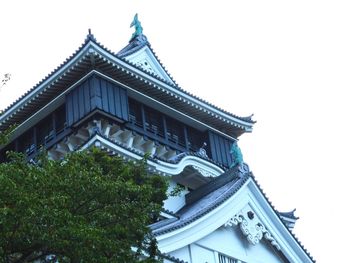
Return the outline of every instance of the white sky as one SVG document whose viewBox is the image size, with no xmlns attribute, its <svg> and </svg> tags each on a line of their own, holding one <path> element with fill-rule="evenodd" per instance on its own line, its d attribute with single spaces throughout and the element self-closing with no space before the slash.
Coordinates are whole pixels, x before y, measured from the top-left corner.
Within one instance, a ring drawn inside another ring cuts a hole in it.
<svg viewBox="0 0 350 263">
<path fill-rule="evenodd" d="M 350 3 L 346 1 L 299 0 L 289 1 L 190 1 L 140 0 L 116 1 L 16 1 L 2 0 L 0 4 L 0 74 L 11 73 L 13 78 L 0 92 L 0 109 L 4 108 L 37 83 L 58 66 L 82 44 L 90 27 L 97 40 L 111 50 L 118 51 L 127 44 L 133 32 L 129 27 L 134 15 L 137 11 L 145 33 L 159 58 L 181 87 L 202 98 L 228 111 L 243 116 L 254 114 L 257 121 L 252 134 L 243 135 L 239 143 L 245 158 L 271 202 L 282 212 L 298 208 L 296 213 L 300 218 L 295 229 L 296 235 L 318 262 L 339 262 L 348 257 L 348 239 L 350 232 L 347 222 L 349 215 L 347 200 L 350 196 L 348 188 L 349 166 L 347 160 L 350 144 L 348 91 L 350 84 Z"/>
</svg>

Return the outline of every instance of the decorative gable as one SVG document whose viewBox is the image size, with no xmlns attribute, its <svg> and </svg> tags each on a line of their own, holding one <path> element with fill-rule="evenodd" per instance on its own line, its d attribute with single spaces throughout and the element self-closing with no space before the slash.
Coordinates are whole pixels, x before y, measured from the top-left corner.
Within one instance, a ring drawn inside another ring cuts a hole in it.
<svg viewBox="0 0 350 263">
<path fill-rule="evenodd" d="M 208 262 L 252 262 L 256 263 L 271 262 L 289 262 L 302 263 L 314 261 L 288 229 L 261 191 L 248 169 L 241 167 L 235 167 L 216 178 L 202 188 L 193 191 L 200 195 L 199 199 L 195 198 L 179 211 L 177 213 L 179 219 L 160 222 L 151 226 L 153 233 L 157 238 L 160 251 L 183 260 L 192 257 L 191 263 L 203 262 L 207 259 L 212 258 Z M 205 191 L 210 185 L 214 186 L 209 193 Z M 205 258 L 199 258 L 204 254 Z"/>
<path fill-rule="evenodd" d="M 164 80 L 173 84 L 174 84 L 173 80 L 171 78 L 164 69 L 148 45 L 145 45 L 145 46 L 133 53 L 125 57 L 126 60 L 132 63 L 146 71 L 159 77 Z"/>
<path fill-rule="evenodd" d="M 277 250 L 280 250 L 281 248 L 269 231 L 260 220 L 248 203 L 243 209 L 236 214 L 225 223 L 225 227 L 233 227 L 239 225 L 240 229 L 251 245 L 257 245 L 263 238 L 270 242 Z"/>
</svg>

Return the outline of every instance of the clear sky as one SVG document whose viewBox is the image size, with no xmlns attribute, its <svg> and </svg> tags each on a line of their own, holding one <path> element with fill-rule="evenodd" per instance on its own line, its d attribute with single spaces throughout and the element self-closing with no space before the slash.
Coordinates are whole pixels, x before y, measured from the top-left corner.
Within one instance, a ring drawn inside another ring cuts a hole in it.
<svg viewBox="0 0 350 263">
<path fill-rule="evenodd" d="M 257 122 L 252 133 L 241 136 L 239 144 L 243 152 L 245 160 L 250 166 L 269 199 L 278 210 L 287 211 L 296 208 L 296 213 L 300 218 L 296 225 L 295 234 L 318 262 L 345 262 L 348 257 L 348 239 L 350 232 L 347 222 L 349 215 L 348 202 L 350 195 L 348 191 L 350 135 L 348 91 L 350 84 L 350 3 L 346 1 L 299 0 L 289 1 L 258 0 L 254 1 L 169 1 L 163 0 L 137 1 L 133 0 L 123 1 L 36 1 L 2 0 L 0 4 L 0 33 L 0 74 L 11 73 L 12 79 L 0 92 L 0 109 L 4 108 L 32 87 L 69 57 L 83 42 L 90 27 L 97 40 L 111 50 L 118 51 L 127 44 L 134 30 L 128 27 L 137 11 L 145 33 L 159 58 L 180 86 L 192 93 L 228 111 L 241 116 L 247 116 L 253 113 Z"/>
</svg>

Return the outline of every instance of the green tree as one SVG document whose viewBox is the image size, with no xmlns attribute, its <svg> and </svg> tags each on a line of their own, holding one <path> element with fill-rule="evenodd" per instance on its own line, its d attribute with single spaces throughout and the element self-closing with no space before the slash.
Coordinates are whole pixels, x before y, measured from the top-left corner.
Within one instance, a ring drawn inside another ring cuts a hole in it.
<svg viewBox="0 0 350 263">
<path fill-rule="evenodd" d="M 7 129 L 3 131 L 0 131 L 0 146 L 7 144 L 9 140 L 10 136 L 12 132 L 15 128 L 15 125 L 11 126 Z M 1 117 L 1 113 L 0 111 L 0 115 Z"/>
<path fill-rule="evenodd" d="M 142 262 L 158 262 L 154 255 L 157 250 L 155 241 L 152 237 L 148 226 L 159 213 L 166 195 L 167 184 L 163 177 L 148 173 L 146 167 L 146 160 L 134 162 L 127 162 L 117 157 L 112 157 L 97 149 L 93 149 L 89 151 L 68 154 L 64 160 L 58 161 L 49 160 L 44 153 L 38 159 L 38 164 L 29 164 L 22 155 L 17 153 L 10 153 L 10 162 L 0 164 L 0 262 L 33 262 L 37 260 L 52 262 L 140 262 L 141 255 L 146 255 Z"/>
</svg>

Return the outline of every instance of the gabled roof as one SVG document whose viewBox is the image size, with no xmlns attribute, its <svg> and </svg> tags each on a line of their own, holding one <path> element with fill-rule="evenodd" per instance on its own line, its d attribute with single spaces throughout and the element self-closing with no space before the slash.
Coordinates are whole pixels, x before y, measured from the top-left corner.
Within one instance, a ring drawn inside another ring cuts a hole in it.
<svg viewBox="0 0 350 263">
<path fill-rule="evenodd" d="M 15 123 L 20 124 L 29 118 L 35 113 L 44 107 L 48 104 L 58 100 L 66 92 L 72 88 L 85 78 L 92 70 L 122 85 L 130 91 L 130 94 L 137 92 L 151 98 L 177 110 L 188 117 L 199 121 L 222 132 L 231 136 L 238 136 L 245 132 L 251 132 L 254 122 L 250 117 L 240 117 L 223 110 L 189 93 L 177 86 L 175 82 L 171 83 L 158 76 L 147 71 L 141 67 L 137 67 L 120 55 L 115 54 L 96 41 L 95 37 L 89 32 L 84 43 L 78 50 L 56 69 L 6 109 L 0 117 L 0 130 L 3 130 Z"/>
<path fill-rule="evenodd" d="M 191 229 L 197 233 L 198 229 L 203 229 L 203 225 L 210 225 L 211 229 L 207 229 L 208 233 L 223 225 L 218 220 L 227 220 L 222 218 L 227 216 L 227 212 L 232 214 L 232 207 L 237 209 L 237 199 L 242 198 L 237 196 L 242 194 L 245 189 L 249 188 L 250 193 L 256 196 L 261 205 L 265 207 L 264 211 L 271 217 L 269 227 L 274 229 L 270 232 L 273 241 L 272 245 L 276 247 L 286 258 L 293 258 L 298 260 L 294 262 L 315 262 L 312 257 L 290 230 L 280 215 L 275 209 L 267 198 L 254 178 L 251 172 L 246 168 L 241 168 L 236 167 L 227 171 L 214 179 L 205 185 L 189 193 L 186 197 L 186 205 L 179 211 L 176 214 L 178 218 L 165 219 L 150 226 L 158 240 L 160 248 L 165 249 L 165 253 L 168 253 L 168 249 L 173 248 L 179 240 L 188 240 L 192 243 L 196 241 L 190 236 Z M 176 239 L 175 235 L 181 235 L 181 233 L 186 233 L 187 237 L 180 236 Z M 287 255 L 289 251 L 293 251 L 294 255 Z M 229 202 L 235 202 L 236 199 L 236 203 L 230 206 Z M 294 249 L 291 249 L 285 244 L 289 244 Z M 210 217 L 219 217 L 211 220 Z M 225 207 L 231 207 L 228 211 Z M 281 246 L 277 243 L 282 242 Z M 205 231 L 202 235 L 204 237 Z"/>
<path fill-rule="evenodd" d="M 151 46 L 145 35 L 141 34 L 131 39 L 128 45 L 118 52 L 117 56 L 128 61 L 134 65 L 148 72 L 153 75 L 161 78 L 165 81 L 172 85 L 176 85 L 174 80 L 165 68 L 151 47 Z"/>
</svg>

